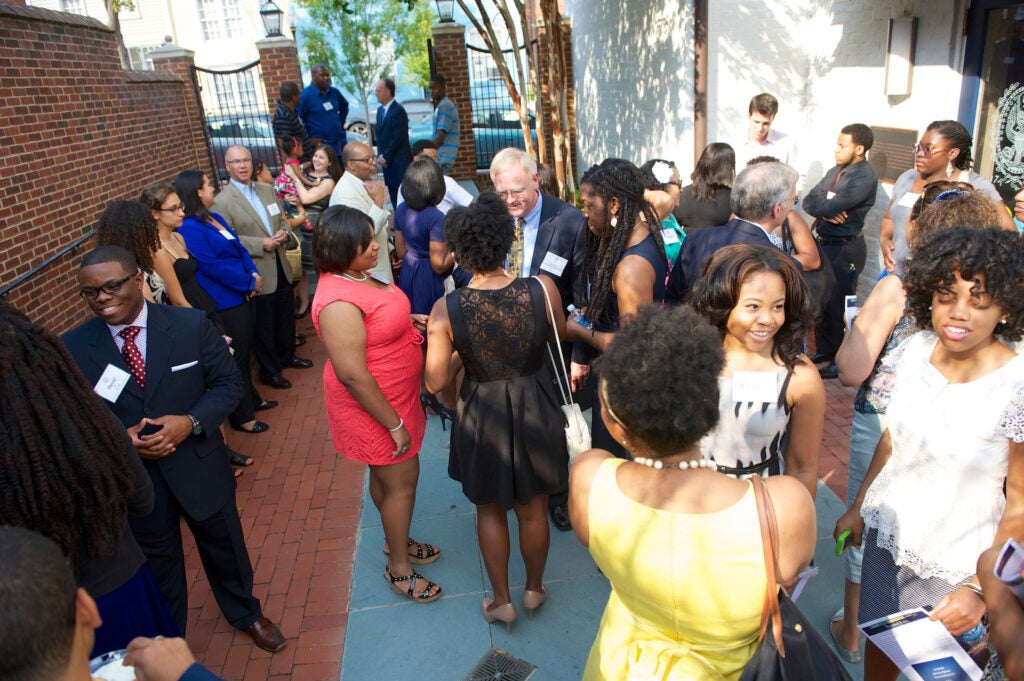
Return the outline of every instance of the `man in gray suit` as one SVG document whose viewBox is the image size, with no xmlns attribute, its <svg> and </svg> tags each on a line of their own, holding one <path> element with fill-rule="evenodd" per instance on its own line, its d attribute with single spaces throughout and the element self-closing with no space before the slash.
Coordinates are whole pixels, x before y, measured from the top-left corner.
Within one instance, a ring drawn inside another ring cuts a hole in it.
<svg viewBox="0 0 1024 681">
<path fill-rule="evenodd" d="M 285 253 L 294 238 L 288 227 L 272 187 L 252 181 L 253 167 L 251 153 L 244 146 L 234 145 L 225 151 L 225 166 L 231 180 L 216 199 L 212 210 L 227 220 L 252 258 L 263 280 L 262 292 L 253 299 L 252 312 L 254 323 L 253 347 L 259 364 L 261 382 L 274 388 L 290 388 L 292 383 L 281 374 L 282 368 L 311 368 L 313 362 L 295 356 L 295 324 L 292 286 L 292 272 Z"/>
</svg>

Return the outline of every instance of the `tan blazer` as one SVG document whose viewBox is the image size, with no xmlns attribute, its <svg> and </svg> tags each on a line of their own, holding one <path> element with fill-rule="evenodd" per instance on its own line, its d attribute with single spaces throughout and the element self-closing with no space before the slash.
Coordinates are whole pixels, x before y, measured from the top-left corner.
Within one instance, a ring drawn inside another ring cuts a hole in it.
<svg viewBox="0 0 1024 681">
<path fill-rule="evenodd" d="M 260 295 L 272 295 L 278 286 L 275 256 L 280 259 L 284 273 L 290 283 L 293 277 L 292 271 L 286 256 L 286 245 L 282 244 L 273 252 L 266 252 L 263 247 L 263 239 L 269 236 L 262 220 L 242 193 L 233 183 L 229 182 L 226 187 L 216 198 L 211 211 L 220 214 L 238 234 L 241 243 L 249 253 L 261 276 L 263 281 Z M 268 214 L 272 230 L 276 233 L 280 229 L 291 231 L 284 219 L 283 211 L 271 186 L 264 183 L 254 183 L 257 193 L 265 207 L 276 206 L 276 215 L 272 214 L 275 208 L 268 208 Z"/>
</svg>

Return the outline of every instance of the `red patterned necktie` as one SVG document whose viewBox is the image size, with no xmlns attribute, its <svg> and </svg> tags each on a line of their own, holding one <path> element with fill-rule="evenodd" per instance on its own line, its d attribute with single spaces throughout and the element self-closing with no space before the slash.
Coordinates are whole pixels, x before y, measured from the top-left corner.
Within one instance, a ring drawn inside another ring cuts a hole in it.
<svg viewBox="0 0 1024 681">
<path fill-rule="evenodd" d="M 124 340 L 121 352 L 124 359 L 141 391 L 145 391 L 145 364 L 141 353 L 135 342 L 136 337 L 141 332 L 141 327 L 133 326 L 127 326 L 118 333 Z"/>
</svg>

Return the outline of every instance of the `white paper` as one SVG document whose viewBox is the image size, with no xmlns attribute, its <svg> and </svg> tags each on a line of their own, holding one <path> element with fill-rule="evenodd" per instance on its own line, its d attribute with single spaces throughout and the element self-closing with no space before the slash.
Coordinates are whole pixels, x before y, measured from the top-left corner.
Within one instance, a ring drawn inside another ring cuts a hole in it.
<svg viewBox="0 0 1024 681">
<path fill-rule="evenodd" d="M 674 229 L 666 228 L 661 230 L 663 241 L 666 245 L 669 245 L 679 243 L 680 241 L 678 234 Z"/>
<path fill-rule="evenodd" d="M 1024 551 L 1018 542 L 1010 537 L 1005 543 L 996 562 L 994 569 L 995 576 L 1008 585 L 1012 593 L 1019 599 L 1024 599 Z"/>
<path fill-rule="evenodd" d="M 280 214 L 280 210 L 278 205 L 276 202 L 271 204 L 266 205 L 266 208 L 270 216 L 272 217 L 276 216 Z"/>
<path fill-rule="evenodd" d="M 844 303 L 845 310 L 846 328 L 848 334 L 851 330 L 854 322 L 859 313 L 859 308 L 857 304 L 857 296 L 853 295 L 854 296 L 845 296 Z"/>
<path fill-rule="evenodd" d="M 235 238 L 228 230 L 224 229 L 219 229 L 220 234 L 226 239 L 230 241 L 235 240 Z"/>
<path fill-rule="evenodd" d="M 771 372 L 735 371 L 732 376 L 732 401 L 739 402 L 770 403 L 778 400 L 777 372 Z"/>
<path fill-rule="evenodd" d="M 912 208 L 915 204 L 920 196 L 920 194 L 916 193 L 912 193 L 908 192 L 902 196 L 896 205 L 898 206 Z"/>
<path fill-rule="evenodd" d="M 331 102 L 323 102 L 323 107 L 325 111 L 330 111 L 334 108 Z"/>
<path fill-rule="evenodd" d="M 790 599 L 795 602 L 799 597 L 807 584 L 811 578 L 819 574 L 819 567 L 811 565 L 813 566 L 809 566 L 799 573 L 797 583 L 792 589 L 789 595 Z"/>
<path fill-rule="evenodd" d="M 94 387 L 94 392 L 102 398 L 112 403 L 116 402 L 131 376 L 130 373 L 112 365 L 108 364 L 106 368 Z"/>
<path fill-rule="evenodd" d="M 983 673 L 940 621 L 929 621 L 927 612 L 922 608 L 898 612 L 858 626 L 862 632 L 912 681 L 980 681 Z"/>
<path fill-rule="evenodd" d="M 540 268 L 541 270 L 545 270 L 557 276 L 561 276 L 567 264 L 568 260 L 552 252 L 548 251 L 545 255 Z"/>
</svg>

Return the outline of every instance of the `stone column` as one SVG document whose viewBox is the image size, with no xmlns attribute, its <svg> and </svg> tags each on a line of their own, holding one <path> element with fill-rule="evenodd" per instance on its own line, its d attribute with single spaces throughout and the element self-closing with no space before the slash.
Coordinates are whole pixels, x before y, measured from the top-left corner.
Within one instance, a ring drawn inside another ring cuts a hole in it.
<svg viewBox="0 0 1024 681">
<path fill-rule="evenodd" d="M 456 106 L 460 122 L 460 142 L 456 161 L 450 175 L 456 180 L 473 180 L 476 176 L 476 166 L 475 145 L 472 125 L 473 115 L 470 94 L 470 83 L 469 68 L 465 43 L 465 27 L 452 21 L 431 26 L 436 73 L 444 75 L 446 79 L 448 96 Z"/>
<path fill-rule="evenodd" d="M 218 174 L 205 126 L 205 118 L 199 91 L 194 72 L 194 52 L 168 42 L 149 54 L 155 70 L 171 73 L 181 79 L 183 86 L 183 92 L 191 133 L 190 141 L 195 153 L 195 167 L 203 170 L 213 182 L 217 182 Z"/>
<path fill-rule="evenodd" d="M 255 43 L 259 53 L 263 81 L 266 91 L 269 115 L 273 115 L 279 95 L 280 85 L 286 81 L 293 81 L 303 88 L 301 69 L 295 41 L 282 36 L 261 39 Z"/>
</svg>

